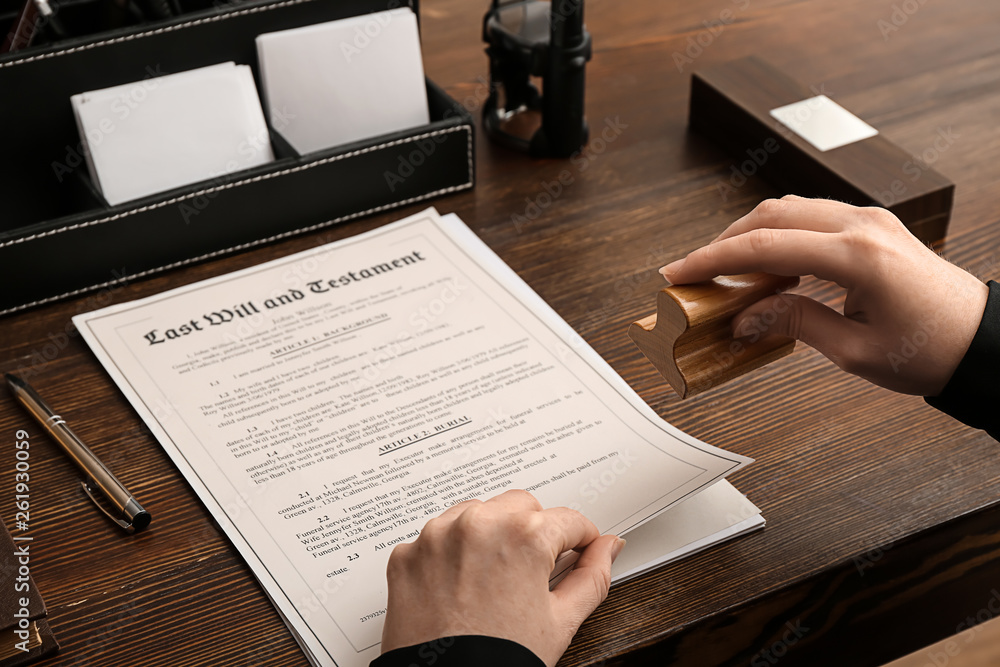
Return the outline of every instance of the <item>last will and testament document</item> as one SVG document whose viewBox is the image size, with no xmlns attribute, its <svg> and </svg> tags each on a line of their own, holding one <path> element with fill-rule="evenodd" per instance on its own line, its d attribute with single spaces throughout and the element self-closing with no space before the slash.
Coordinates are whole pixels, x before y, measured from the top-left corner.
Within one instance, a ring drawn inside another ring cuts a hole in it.
<svg viewBox="0 0 1000 667">
<path fill-rule="evenodd" d="M 530 490 L 544 506 L 570 506 L 584 513 L 606 534 L 663 524 L 662 510 L 686 512 L 687 538 L 670 536 L 669 551 L 698 549 L 716 531 L 720 538 L 760 525 L 759 511 L 721 479 L 750 460 L 705 444 L 664 423 L 586 343 L 455 216 L 441 217 L 432 209 L 371 232 L 224 276 L 74 318 L 80 332 L 243 555 L 314 664 L 360 667 L 378 655 L 386 598 L 385 565 L 394 544 L 415 539 L 425 522 L 451 504 L 516 488 Z M 714 513 L 719 525 L 704 533 L 705 489 L 728 498 L 727 517 Z M 667 553 L 654 548 L 617 574 L 628 577 Z M 156 515 L 156 499 L 146 502 Z"/>
</svg>

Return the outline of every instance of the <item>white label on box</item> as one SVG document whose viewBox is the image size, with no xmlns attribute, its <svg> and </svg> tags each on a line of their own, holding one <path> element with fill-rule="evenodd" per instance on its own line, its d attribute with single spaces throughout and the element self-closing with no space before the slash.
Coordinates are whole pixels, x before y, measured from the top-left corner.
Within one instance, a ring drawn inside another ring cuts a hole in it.
<svg viewBox="0 0 1000 667">
<path fill-rule="evenodd" d="M 877 135 L 878 131 L 824 95 L 818 96 L 770 110 L 770 115 L 822 152 L 848 145 Z"/>
</svg>

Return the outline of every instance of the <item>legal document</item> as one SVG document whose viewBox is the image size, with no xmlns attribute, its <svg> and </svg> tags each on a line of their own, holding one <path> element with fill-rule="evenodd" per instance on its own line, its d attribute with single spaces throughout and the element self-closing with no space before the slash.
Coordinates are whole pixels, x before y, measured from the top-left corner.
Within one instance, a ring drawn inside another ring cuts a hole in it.
<svg viewBox="0 0 1000 667">
<path fill-rule="evenodd" d="M 452 504 L 517 488 L 531 491 L 544 506 L 567 506 L 581 511 L 604 533 L 624 534 L 712 485 L 751 460 L 704 444 L 664 422 L 565 322 L 457 218 L 430 210 L 360 235 L 254 267 L 73 318 L 82 335 L 244 557 L 314 664 L 361 667 L 377 656 L 386 602 L 385 566 L 394 545 L 417 538 L 425 522 Z M 741 514 L 712 530 L 741 530 L 761 522 L 758 511 L 723 481 Z M 640 562 L 632 562 L 626 576 L 642 570 Z M 554 575 L 573 566 L 564 558 Z M 700 519 L 690 504 L 688 523 Z"/>
</svg>

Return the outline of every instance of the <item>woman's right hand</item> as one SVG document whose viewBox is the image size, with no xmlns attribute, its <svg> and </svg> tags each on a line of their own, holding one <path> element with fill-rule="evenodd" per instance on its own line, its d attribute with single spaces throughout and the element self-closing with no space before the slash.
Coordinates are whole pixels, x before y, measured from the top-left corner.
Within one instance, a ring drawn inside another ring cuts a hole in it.
<svg viewBox="0 0 1000 667">
<path fill-rule="evenodd" d="M 733 332 L 737 337 L 790 336 L 811 345 L 843 369 L 893 391 L 929 396 L 940 394 L 963 358 L 980 324 L 989 288 L 973 275 L 946 261 L 916 239 L 892 213 L 880 208 L 860 208 L 833 201 L 786 196 L 780 200 L 768 200 L 734 223 L 713 242 L 660 269 L 665 278 L 673 284 L 700 282 L 718 276 L 762 271 L 785 276 L 810 275 L 836 283 L 848 290 L 843 314 L 805 296 L 775 295 L 757 302 L 733 318 Z"/>
</svg>

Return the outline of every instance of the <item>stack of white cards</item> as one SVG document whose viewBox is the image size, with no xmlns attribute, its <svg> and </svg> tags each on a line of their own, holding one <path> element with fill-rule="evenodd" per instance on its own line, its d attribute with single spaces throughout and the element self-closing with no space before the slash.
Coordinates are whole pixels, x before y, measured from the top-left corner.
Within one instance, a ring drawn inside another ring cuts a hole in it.
<svg viewBox="0 0 1000 667">
<path fill-rule="evenodd" d="M 250 68 L 230 62 L 74 95 L 71 99 L 92 180 L 109 204 L 113 205 L 267 163 L 274 159 L 267 128 Z"/>
<path fill-rule="evenodd" d="M 408 7 L 263 35 L 256 38 L 264 98 L 274 127 L 300 155 L 388 133 L 408 129 L 430 123 L 416 16 Z"/>
</svg>

